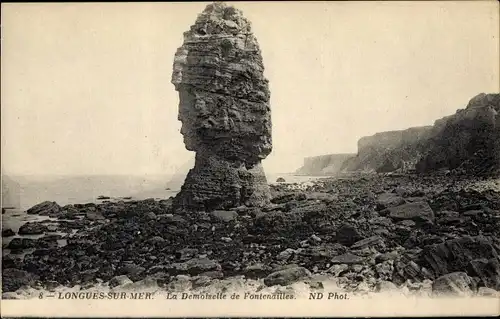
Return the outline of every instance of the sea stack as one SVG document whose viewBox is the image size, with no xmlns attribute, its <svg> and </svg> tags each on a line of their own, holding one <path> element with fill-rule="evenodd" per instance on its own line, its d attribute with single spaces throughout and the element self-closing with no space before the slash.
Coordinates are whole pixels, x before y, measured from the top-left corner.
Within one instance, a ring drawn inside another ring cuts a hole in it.
<svg viewBox="0 0 500 319">
<path fill-rule="evenodd" d="M 225 209 L 242 205 L 251 206 L 263 206 L 269 203 L 270 196 L 269 187 L 261 163 L 272 151 L 270 96 L 268 81 L 264 76 L 264 67 L 260 49 L 251 29 L 251 24 L 243 15 L 241 11 L 223 3 L 218 2 L 208 5 L 188 31 L 184 33 L 184 42 L 175 55 L 173 67 L 172 81 L 180 98 L 178 118 L 182 123 L 181 133 L 187 150 L 196 152 L 195 165 L 189 172 L 179 193 L 174 200 L 174 208 L 188 210 L 204 210 Z"/>
</svg>

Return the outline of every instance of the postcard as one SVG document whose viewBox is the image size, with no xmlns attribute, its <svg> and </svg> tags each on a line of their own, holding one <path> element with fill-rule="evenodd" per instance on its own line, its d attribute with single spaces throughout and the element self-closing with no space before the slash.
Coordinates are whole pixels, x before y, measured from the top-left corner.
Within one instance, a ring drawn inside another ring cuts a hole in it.
<svg viewBox="0 0 500 319">
<path fill-rule="evenodd" d="M 7 317 L 230 317 L 403 316 L 500 315 L 500 122 L 499 5 L 497 1 L 326 2 L 318 1 L 242 2 L 88 3 L 2 3 L 1 131 L 2 141 L 2 316 Z"/>
</svg>

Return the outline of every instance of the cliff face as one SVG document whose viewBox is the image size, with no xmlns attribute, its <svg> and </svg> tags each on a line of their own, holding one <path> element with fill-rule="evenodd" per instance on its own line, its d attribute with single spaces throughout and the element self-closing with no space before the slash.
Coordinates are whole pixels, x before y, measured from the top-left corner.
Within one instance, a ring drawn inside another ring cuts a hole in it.
<svg viewBox="0 0 500 319">
<path fill-rule="evenodd" d="M 400 170 L 404 171 L 413 169 L 425 150 L 425 142 L 431 134 L 432 126 L 425 126 L 423 127 L 418 127 L 397 131 L 382 132 L 371 136 L 361 138 L 358 142 L 358 154 L 347 161 L 341 169 L 345 171 L 371 171 L 382 172 Z"/>
<path fill-rule="evenodd" d="M 351 158 L 357 154 L 330 154 L 326 155 L 310 157 L 305 158 L 303 166 L 296 171 L 296 174 L 305 175 L 333 175 L 339 172 L 343 166 L 346 160 Z"/>
<path fill-rule="evenodd" d="M 361 138 L 358 142 L 358 151 L 357 155 L 344 161 L 339 171 L 365 171 L 388 172 L 398 171 L 403 172 L 414 171 L 425 173 L 443 169 L 453 170 L 454 172 L 478 175 L 500 176 L 500 94 L 486 94 L 482 93 L 471 99 L 466 108 L 458 110 L 455 114 L 436 120 L 433 126 L 416 127 L 398 131 L 381 132 L 370 136 Z M 313 158 L 305 161 L 305 166 L 298 171 L 310 171 L 321 174 L 327 160 L 327 156 Z"/>
<path fill-rule="evenodd" d="M 432 136 L 428 142 L 428 149 L 425 156 L 420 160 L 416 167 L 418 172 L 427 172 L 439 169 L 446 169 L 455 170 L 462 173 L 468 173 L 480 175 L 495 175 L 500 176 L 500 94 L 486 94 L 482 93 L 471 99 L 466 108 L 458 110 L 455 114 L 439 121 L 435 125 Z"/>
<path fill-rule="evenodd" d="M 214 3 L 207 6 L 188 31 L 184 33 L 184 44 L 176 51 L 173 68 L 172 82 L 179 93 L 179 119 L 182 123 L 181 133 L 184 137 L 186 149 L 196 152 L 195 165 L 189 172 L 181 189 L 174 202 L 176 207 L 192 209 L 221 209 L 244 204 L 248 206 L 260 206 L 269 202 L 270 194 L 261 161 L 269 155 L 272 149 L 270 105 L 270 93 L 267 79 L 263 76 L 264 67 L 258 43 L 252 32 L 250 23 L 239 10 L 221 3 Z"/>
</svg>

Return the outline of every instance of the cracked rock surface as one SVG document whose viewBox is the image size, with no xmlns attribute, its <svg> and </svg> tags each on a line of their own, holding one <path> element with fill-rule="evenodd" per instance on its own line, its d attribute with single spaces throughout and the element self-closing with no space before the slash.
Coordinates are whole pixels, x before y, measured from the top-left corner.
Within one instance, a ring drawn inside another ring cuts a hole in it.
<svg viewBox="0 0 500 319">
<path fill-rule="evenodd" d="M 207 6 L 188 31 L 184 33 L 184 42 L 175 54 L 172 78 L 172 82 L 179 93 L 179 119 L 182 123 L 181 133 L 184 137 L 186 149 L 196 152 L 195 168 L 191 169 L 179 194 L 174 201 L 174 206 L 183 209 L 200 209 L 209 210 L 236 207 L 244 204 L 248 206 L 262 206 L 268 203 L 270 198 L 269 189 L 261 161 L 270 154 L 272 149 L 269 82 L 264 76 L 264 67 L 258 43 L 251 30 L 251 23 L 243 16 L 241 11 L 221 3 L 214 3 Z"/>
</svg>

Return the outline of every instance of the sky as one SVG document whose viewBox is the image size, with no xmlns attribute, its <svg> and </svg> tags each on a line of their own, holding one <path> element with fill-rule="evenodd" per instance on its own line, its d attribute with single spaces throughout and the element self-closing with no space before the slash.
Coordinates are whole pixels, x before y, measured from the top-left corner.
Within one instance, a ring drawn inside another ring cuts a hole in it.
<svg viewBox="0 0 500 319">
<path fill-rule="evenodd" d="M 266 172 L 292 172 L 302 165 L 304 157 L 333 153 L 356 153 L 358 138 L 378 132 L 431 124 L 436 120 L 466 106 L 469 99 L 481 92 L 499 92 L 499 14 L 497 2 L 431 2 L 237 2 L 233 4 L 252 22 L 254 33 L 261 47 L 266 75 L 270 84 L 273 131 L 273 152 L 263 162 Z M 116 3 L 2 4 L 2 96 L 2 170 L 11 175 L 172 174 L 184 169 L 195 153 L 185 150 L 177 117 L 179 98 L 170 81 L 174 54 L 183 41 L 183 35 L 208 3 L 191 2 L 187 3 Z"/>
</svg>

